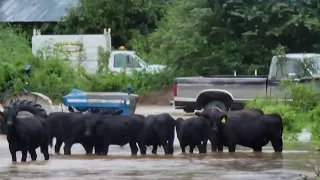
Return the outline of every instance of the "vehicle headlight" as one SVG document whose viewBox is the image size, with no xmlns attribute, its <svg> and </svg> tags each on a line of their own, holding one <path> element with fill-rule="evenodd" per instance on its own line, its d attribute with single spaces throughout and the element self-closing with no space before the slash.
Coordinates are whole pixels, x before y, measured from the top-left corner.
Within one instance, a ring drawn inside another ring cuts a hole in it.
<svg viewBox="0 0 320 180">
<path fill-rule="evenodd" d="M 126 101 L 126 105 L 130 105 L 130 99 L 126 99 L 125 103 Z"/>
<path fill-rule="evenodd" d="M 125 99 L 127 100 L 121 100 L 121 103 L 128 105 L 130 105 L 130 99 Z"/>
</svg>

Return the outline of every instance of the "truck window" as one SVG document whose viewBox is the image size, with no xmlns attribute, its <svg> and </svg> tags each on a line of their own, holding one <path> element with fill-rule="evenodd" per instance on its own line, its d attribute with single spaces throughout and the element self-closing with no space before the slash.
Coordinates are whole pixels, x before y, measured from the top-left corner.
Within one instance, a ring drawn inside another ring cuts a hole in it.
<svg viewBox="0 0 320 180">
<path fill-rule="evenodd" d="M 320 56 L 318 56 L 314 57 L 305 59 L 305 63 L 307 67 L 311 72 L 311 73 L 319 75 L 317 74 L 320 74 Z"/>
<path fill-rule="evenodd" d="M 127 56 L 127 64 L 128 66 L 126 67 L 133 68 L 141 68 L 141 67 L 137 59 L 138 58 L 134 58 L 131 56 Z"/>
<path fill-rule="evenodd" d="M 127 59 L 126 63 L 127 61 L 127 67 L 132 68 L 133 68 L 133 60 L 131 56 L 127 56 L 126 59 Z"/>
<path fill-rule="evenodd" d="M 276 79 L 279 80 L 287 77 L 289 73 L 295 73 L 299 79 L 300 78 L 303 77 L 308 76 L 308 73 L 302 62 L 301 63 L 300 59 L 285 59 L 279 58 L 276 64 Z"/>
<path fill-rule="evenodd" d="M 124 54 L 115 54 L 114 57 L 114 68 L 123 68 L 127 67 L 127 59 L 128 55 Z"/>
<path fill-rule="evenodd" d="M 132 57 L 130 54 L 115 54 L 114 57 L 114 67 L 117 68 L 139 68 L 141 67 L 137 59 Z"/>
<path fill-rule="evenodd" d="M 138 58 L 133 58 L 133 68 L 141 68 L 141 65 L 139 63 Z"/>
</svg>

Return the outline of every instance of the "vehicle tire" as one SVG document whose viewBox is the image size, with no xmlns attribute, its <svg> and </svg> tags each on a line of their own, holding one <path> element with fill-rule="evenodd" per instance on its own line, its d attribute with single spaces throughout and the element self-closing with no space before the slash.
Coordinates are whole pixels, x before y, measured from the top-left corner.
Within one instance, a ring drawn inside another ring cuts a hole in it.
<svg viewBox="0 0 320 180">
<path fill-rule="evenodd" d="M 219 111 L 221 112 L 228 111 L 227 105 L 224 105 L 226 104 L 220 101 L 214 100 L 216 101 L 212 101 L 207 104 L 204 108 L 204 110 Z"/>
<path fill-rule="evenodd" d="M 43 117 L 46 117 L 47 115 L 46 111 L 43 109 L 41 105 L 34 102 L 35 101 L 23 100 L 19 100 L 15 102 L 14 102 L 8 106 L 11 108 L 17 108 L 19 112 L 18 111 L 17 117 L 28 117 L 36 115 Z M 7 132 L 7 128 L 5 123 L 3 122 L 5 121 L 1 121 L 0 124 L 0 134 L 6 134 Z"/>
<path fill-rule="evenodd" d="M 194 113 L 194 109 L 190 108 L 185 108 L 183 109 L 185 113 Z"/>
</svg>

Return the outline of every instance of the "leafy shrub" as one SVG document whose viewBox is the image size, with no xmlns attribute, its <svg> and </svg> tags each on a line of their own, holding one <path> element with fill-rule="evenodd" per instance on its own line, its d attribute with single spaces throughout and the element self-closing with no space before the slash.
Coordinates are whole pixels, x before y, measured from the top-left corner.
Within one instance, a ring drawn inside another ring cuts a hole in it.
<svg viewBox="0 0 320 180">
<path fill-rule="evenodd" d="M 79 67 L 75 69 L 70 67 L 67 61 L 63 60 L 58 57 L 51 57 L 44 59 L 40 57 L 35 57 L 32 53 L 29 43 L 26 37 L 21 31 L 5 26 L 0 26 L 0 38 L 1 42 L 0 49 L 0 77 L 1 91 L 2 95 L 6 92 L 22 92 L 24 87 L 32 91 L 40 92 L 50 97 L 54 102 L 58 102 L 61 100 L 62 92 L 67 93 L 73 88 L 77 88 L 86 91 L 96 91 L 100 92 L 117 91 L 121 91 L 126 90 L 128 85 L 131 85 L 135 93 L 143 93 L 155 90 L 162 90 L 170 88 L 174 76 L 177 75 L 178 71 L 175 72 L 168 70 L 161 72 L 152 74 L 148 74 L 145 72 L 134 72 L 132 76 L 128 76 L 124 73 L 112 73 L 100 67 L 98 74 L 87 74 L 83 68 Z M 30 64 L 32 65 L 31 75 L 27 76 L 23 70 L 25 65 Z M 100 65 L 104 65 L 102 62 Z"/>
</svg>

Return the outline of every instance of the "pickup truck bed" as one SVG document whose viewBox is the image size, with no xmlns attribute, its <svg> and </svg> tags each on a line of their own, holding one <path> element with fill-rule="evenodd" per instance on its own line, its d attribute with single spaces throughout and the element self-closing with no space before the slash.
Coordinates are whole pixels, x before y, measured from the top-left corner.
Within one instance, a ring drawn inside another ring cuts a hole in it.
<svg viewBox="0 0 320 180">
<path fill-rule="evenodd" d="M 209 108 L 213 106 L 218 106 L 220 109 L 227 110 L 233 105 L 240 105 L 239 109 L 243 108 L 244 102 L 254 99 L 257 96 L 264 96 L 274 94 L 275 92 L 279 93 L 279 86 L 280 82 L 270 81 L 267 76 L 226 76 L 219 75 L 215 76 L 209 76 L 205 77 L 201 76 L 195 77 L 180 77 L 174 79 L 174 105 L 176 109 L 183 109 L 187 112 L 192 112 L 197 109 L 198 110 L 205 108 Z"/>
</svg>

